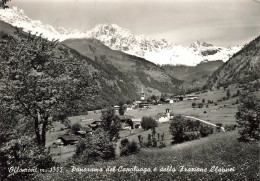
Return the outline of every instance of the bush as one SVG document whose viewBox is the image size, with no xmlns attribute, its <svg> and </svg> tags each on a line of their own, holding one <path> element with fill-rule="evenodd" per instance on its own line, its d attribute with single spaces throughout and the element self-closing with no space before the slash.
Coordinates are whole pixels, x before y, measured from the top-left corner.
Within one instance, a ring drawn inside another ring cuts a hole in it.
<svg viewBox="0 0 260 181">
<path fill-rule="evenodd" d="M 203 103 L 199 103 L 198 106 L 199 108 L 203 108 Z"/>
<path fill-rule="evenodd" d="M 196 131 L 192 131 L 190 132 L 186 132 L 184 133 L 185 137 L 185 139 L 184 137 L 185 141 L 189 141 L 200 138 L 200 133 Z"/>
<path fill-rule="evenodd" d="M 173 142 L 177 143 L 181 143 L 185 141 L 188 141 L 200 138 L 200 136 L 204 137 L 208 135 L 213 133 L 213 128 L 202 124 L 198 121 L 195 121 L 187 120 L 183 117 L 180 115 L 179 115 L 175 117 L 170 124 L 170 128 L 169 129 L 170 133 L 172 136 Z"/>
<path fill-rule="evenodd" d="M 138 152 L 138 146 L 136 142 L 132 140 L 130 143 L 129 141 L 126 137 L 125 139 L 121 140 L 120 151 L 120 156 L 124 156 Z"/>
<path fill-rule="evenodd" d="M 96 161 L 103 160 L 107 160 L 114 159 L 115 157 L 115 148 L 114 144 L 110 141 L 108 133 L 100 129 L 96 130 L 93 134 L 88 136 L 87 138 L 83 138 L 77 143 L 76 147 L 76 151 L 74 155 L 73 156 L 73 160 L 75 164 L 89 164 Z"/>
<path fill-rule="evenodd" d="M 199 132 L 200 130 L 200 135 L 203 137 L 205 137 L 209 135 L 209 134 L 213 134 L 213 128 L 209 126 L 205 125 L 201 125 L 200 128 Z"/>
<path fill-rule="evenodd" d="M 158 125 L 158 122 L 157 124 L 156 120 L 149 116 L 150 117 L 146 117 L 144 116 L 141 121 L 141 126 L 144 130 L 148 130 L 150 129 L 154 130 Z"/>
<path fill-rule="evenodd" d="M 132 140 L 129 145 L 128 147 L 129 153 L 134 153 L 138 152 L 138 147 L 137 143 L 133 140 Z"/>
<path fill-rule="evenodd" d="M 77 134 L 77 131 L 81 131 L 79 130 L 83 127 L 78 123 L 76 123 L 72 125 L 71 129 L 74 134 Z"/>
<path fill-rule="evenodd" d="M 235 124 L 228 124 L 230 125 L 225 125 L 225 131 L 232 131 L 236 129 L 237 125 Z"/>
<path fill-rule="evenodd" d="M 48 152 L 45 152 L 45 148 L 41 146 L 38 146 L 32 138 L 27 136 L 20 136 L 22 137 L 11 139 L 10 141 L 6 141 L 2 146 L 0 150 L 0 180 L 19 180 L 29 180 L 29 179 L 32 175 L 32 173 L 26 172 L 16 172 L 10 173 L 7 168 L 14 167 L 27 168 L 46 169 L 50 168 L 55 165 L 55 163 L 52 159 Z"/>
<path fill-rule="evenodd" d="M 196 105 L 196 103 L 194 101 L 192 104 L 193 109 Z"/>
</svg>

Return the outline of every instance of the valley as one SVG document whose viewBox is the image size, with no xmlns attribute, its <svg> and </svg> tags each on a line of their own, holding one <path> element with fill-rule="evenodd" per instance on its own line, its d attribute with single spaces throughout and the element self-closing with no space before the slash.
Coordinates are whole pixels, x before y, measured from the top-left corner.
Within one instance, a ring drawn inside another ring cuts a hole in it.
<svg viewBox="0 0 260 181">
<path fill-rule="evenodd" d="M 260 38 L 259 34 L 245 44 L 241 43 L 253 36 L 240 37 L 240 45 L 235 45 L 233 40 L 232 46 L 222 47 L 207 42 L 207 37 L 214 42 L 225 41 L 225 45 L 240 33 L 229 36 L 222 32 L 228 21 L 223 24 L 218 24 L 222 14 L 211 19 L 202 16 L 198 21 L 198 29 L 185 29 L 194 36 L 205 26 L 214 27 L 214 31 L 197 41 L 184 45 L 176 44 L 165 39 L 156 39 L 142 35 L 113 23 L 109 19 L 115 13 L 118 21 L 126 12 L 112 12 L 99 24 L 100 19 L 91 19 L 99 9 L 96 0 L 89 16 L 84 17 L 87 23 L 95 22 L 94 28 L 83 31 L 74 19 L 79 18 L 77 12 L 67 12 L 68 27 L 77 27 L 82 30 L 58 27 L 60 19 L 53 20 L 57 26 L 49 25 L 47 19 L 35 20 L 32 15 L 42 8 L 36 9 L 30 13 L 16 7 L 6 6 L 10 1 L 0 1 L 0 180 L 15 181 L 26 180 L 30 181 L 105 180 L 154 180 L 158 181 L 171 180 L 257 180 L 259 176 L 260 78 Z M 149 13 L 155 11 L 149 3 L 148 11 L 142 10 L 140 22 L 145 15 L 149 15 L 148 21 L 140 28 L 151 35 L 156 29 L 158 36 L 179 31 L 178 27 L 171 29 L 168 25 L 190 15 L 169 7 L 161 1 L 164 6 L 163 12 Z M 181 13 L 181 16 L 171 16 L 171 23 L 161 20 L 173 13 Z M 153 31 L 148 25 L 156 19 L 158 21 Z M 131 14 L 127 22 L 136 17 Z M 117 2 L 111 2 L 108 7 L 114 6 Z M 182 28 L 190 24 L 184 21 Z M 194 14 L 190 20 L 197 20 Z M 236 24 L 235 28 L 242 27 L 241 24 Z M 230 8 L 229 13 L 237 10 Z M 77 6 L 79 11 L 85 8 Z M 135 7 L 142 7 L 140 2 Z M 223 17 L 228 18 L 227 14 L 223 13 Z M 48 15 L 48 10 L 44 16 Z"/>
</svg>

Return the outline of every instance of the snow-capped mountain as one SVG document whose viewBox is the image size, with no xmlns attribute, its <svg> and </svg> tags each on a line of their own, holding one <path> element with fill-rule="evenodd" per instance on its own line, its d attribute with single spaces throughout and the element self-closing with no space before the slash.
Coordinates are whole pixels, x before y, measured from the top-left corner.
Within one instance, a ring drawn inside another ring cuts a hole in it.
<svg viewBox="0 0 260 181">
<path fill-rule="evenodd" d="M 76 30 L 61 28 L 56 29 L 50 25 L 43 25 L 40 21 L 32 20 L 24 14 L 24 11 L 15 7 L 11 9 L 0 9 L 0 20 L 4 21 L 18 27 L 23 28 L 24 31 L 39 35 L 42 34 L 42 36 L 50 40 L 54 39 L 58 39 L 61 41 L 68 39 L 83 38 L 92 38 L 100 40 L 104 44 L 114 50 L 120 50 L 126 53 L 144 58 L 156 64 L 171 64 L 175 65 L 179 64 L 193 66 L 197 65 L 202 61 L 207 61 L 220 60 L 227 61 L 231 56 L 242 48 L 242 46 L 228 47 L 230 48 L 219 47 L 203 42 L 194 42 L 188 47 L 186 47 L 168 42 L 165 39 L 159 40 L 148 38 L 143 35 L 134 35 L 129 31 L 114 24 L 110 25 L 104 24 L 95 26 L 91 31 L 81 32 Z"/>
</svg>

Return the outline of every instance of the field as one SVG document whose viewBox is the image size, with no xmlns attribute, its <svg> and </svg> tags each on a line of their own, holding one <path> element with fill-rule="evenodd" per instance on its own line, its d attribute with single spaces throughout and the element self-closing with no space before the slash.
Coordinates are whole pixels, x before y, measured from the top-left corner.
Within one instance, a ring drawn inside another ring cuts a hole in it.
<svg viewBox="0 0 260 181">
<path fill-rule="evenodd" d="M 255 181 L 259 176 L 259 158 L 258 142 L 244 143 L 239 143 L 236 139 L 239 135 L 235 132 L 227 132 L 217 134 L 204 138 L 190 142 L 185 143 L 160 149 L 147 149 L 137 154 L 125 157 L 121 157 L 113 161 L 105 162 L 100 162 L 90 165 L 77 165 L 76 167 L 81 169 L 85 168 L 85 172 L 78 169 L 77 171 L 72 169 L 72 167 L 62 168 L 64 169 L 63 173 L 39 174 L 36 180 L 68 180 L 69 177 L 72 180 L 159 180 L 157 181 L 166 180 L 250 180 Z M 86 171 L 86 169 L 92 169 L 92 171 Z M 112 168 L 109 172 L 107 168 Z M 122 168 L 129 169 L 124 171 Z M 98 168 L 100 172 L 96 172 Z"/>
<path fill-rule="evenodd" d="M 144 116 L 150 116 L 154 117 L 161 112 L 165 112 L 166 108 L 169 108 L 174 115 L 180 114 L 193 116 L 214 123 L 222 123 L 223 125 L 230 124 L 236 124 L 234 115 L 237 111 L 238 104 L 234 104 L 239 97 L 230 98 L 229 100 L 219 102 L 216 101 L 221 98 L 226 95 L 226 90 L 220 89 L 221 90 L 209 91 L 204 93 L 198 94 L 198 100 L 194 101 L 199 104 L 204 98 L 206 103 L 209 99 L 214 101 L 214 103 L 212 104 L 208 104 L 208 109 L 205 105 L 203 108 L 192 108 L 191 104 L 193 101 L 181 101 L 173 104 L 151 105 L 150 109 L 144 110 L 137 109 L 126 111 L 125 115 L 130 115 L 140 119 Z M 64 162 L 74 154 L 75 146 L 65 146 L 67 147 L 55 148 L 51 148 L 51 153 L 54 159 L 58 162 Z M 72 124 L 79 123 L 83 126 L 85 126 L 91 122 L 100 119 L 101 115 L 101 111 L 89 111 L 87 115 L 77 116 L 69 118 Z M 148 141 L 147 140 L 148 133 L 151 133 L 151 130 L 143 131 L 143 129 L 135 129 L 130 131 L 128 130 L 121 131 L 120 134 L 121 138 L 127 137 L 130 140 L 134 140 L 138 143 L 138 135 L 144 136 L 144 141 Z M 55 123 L 53 127 L 53 131 L 47 135 L 47 146 L 51 146 L 53 142 L 57 139 L 59 135 L 62 135 L 67 131 L 60 128 L 64 126 L 59 123 Z M 164 123 L 160 123 L 156 131 L 161 134 L 164 133 L 166 146 L 171 146 L 171 136 L 169 133 L 169 122 Z M 236 89 L 232 89 L 231 94 L 232 95 L 236 93 Z M 119 155 L 119 145 L 117 145 L 117 155 Z M 89 120 L 85 122 L 81 121 L 82 118 Z M 260 98 L 259 91 L 255 93 Z M 216 102 L 217 102 L 217 105 L 214 104 Z"/>
</svg>

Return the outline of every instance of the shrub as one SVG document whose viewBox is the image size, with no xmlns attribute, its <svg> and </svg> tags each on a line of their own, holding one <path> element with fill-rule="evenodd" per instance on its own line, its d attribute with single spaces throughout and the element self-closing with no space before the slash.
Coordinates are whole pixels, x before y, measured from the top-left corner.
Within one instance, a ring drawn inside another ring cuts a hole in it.
<svg viewBox="0 0 260 181">
<path fill-rule="evenodd" d="M 132 140 L 130 143 L 129 141 L 126 137 L 125 139 L 121 140 L 120 151 L 120 156 L 124 156 L 138 152 L 139 150 L 138 151 L 138 146 L 136 142 Z"/>
<path fill-rule="evenodd" d="M 213 128 L 209 126 L 205 125 L 201 125 L 200 128 L 199 132 L 200 130 L 200 135 L 203 137 L 205 137 L 209 135 L 209 134 L 213 134 Z"/>
<path fill-rule="evenodd" d="M 194 101 L 192 104 L 193 109 L 196 105 L 196 103 Z"/>
<path fill-rule="evenodd" d="M 100 160 L 107 160 L 114 159 L 115 157 L 115 148 L 114 144 L 110 141 L 108 133 L 101 129 L 96 130 L 93 134 L 88 136 L 87 138 L 83 138 L 77 143 L 76 147 L 76 151 L 74 155 L 73 154 L 73 159 L 74 163 L 79 164 L 87 164 Z"/>
<path fill-rule="evenodd" d="M 203 103 L 199 103 L 198 106 L 199 108 L 203 108 Z"/>
<path fill-rule="evenodd" d="M 225 125 L 225 131 L 231 131 L 236 129 L 237 125 L 235 124 L 228 124 L 230 125 Z"/>
<path fill-rule="evenodd" d="M 190 141 L 196 139 L 198 139 L 200 137 L 200 133 L 196 131 L 193 131 L 189 132 L 185 132 L 184 134 L 185 136 L 184 137 L 185 141 Z"/>
<path fill-rule="evenodd" d="M 146 117 L 144 116 L 141 121 L 141 126 L 144 130 L 148 130 L 150 129 L 154 130 L 158 125 L 158 122 L 157 124 L 156 120 L 149 116 L 150 117 Z"/>
<path fill-rule="evenodd" d="M 132 140 L 129 145 L 128 147 L 129 153 L 134 153 L 138 152 L 138 147 L 137 143 L 133 140 Z"/>
<path fill-rule="evenodd" d="M 78 130 L 79 132 L 82 126 L 78 123 L 76 123 L 72 125 L 71 129 L 74 134 L 78 133 L 77 132 Z"/>
<path fill-rule="evenodd" d="M 128 139 L 126 138 L 125 138 L 121 140 L 120 145 L 120 156 L 125 156 L 129 154 L 128 146 L 130 143 Z"/>
<path fill-rule="evenodd" d="M 33 138 L 26 136 L 22 136 L 18 138 L 13 138 L 9 141 L 6 141 L 2 146 L 0 150 L 0 180 L 19 180 L 29 180 L 29 179 L 32 175 L 32 173 L 26 172 L 17 172 L 9 173 L 8 168 L 12 167 L 29 168 L 46 169 L 50 168 L 55 165 L 55 163 L 52 159 L 48 152 L 45 152 L 45 148 L 42 146 L 38 146 L 33 139 Z"/>
</svg>

